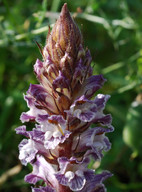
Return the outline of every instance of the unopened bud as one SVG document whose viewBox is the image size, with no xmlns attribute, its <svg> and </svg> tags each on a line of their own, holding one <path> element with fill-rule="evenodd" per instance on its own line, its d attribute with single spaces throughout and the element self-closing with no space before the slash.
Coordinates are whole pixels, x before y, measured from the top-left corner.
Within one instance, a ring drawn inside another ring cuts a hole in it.
<svg viewBox="0 0 142 192">
<path fill-rule="evenodd" d="M 78 52 L 80 51 L 80 47 L 82 44 L 82 36 L 78 27 L 75 23 L 68 10 L 67 5 L 68 4 L 64 4 L 60 16 L 52 30 L 51 34 L 48 35 L 47 41 L 43 52 L 44 57 L 45 61 L 47 58 L 60 70 L 67 76 L 73 74 L 74 70 L 74 66 L 76 62 L 76 60 L 78 56 Z"/>
</svg>

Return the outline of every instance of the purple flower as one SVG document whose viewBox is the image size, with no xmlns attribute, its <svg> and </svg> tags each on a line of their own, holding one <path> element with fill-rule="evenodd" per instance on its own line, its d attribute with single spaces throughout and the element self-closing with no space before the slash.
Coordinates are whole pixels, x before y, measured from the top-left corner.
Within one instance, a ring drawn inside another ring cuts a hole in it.
<svg viewBox="0 0 142 192">
<path fill-rule="evenodd" d="M 105 188 L 104 184 L 102 184 L 103 181 L 108 178 L 112 176 L 112 174 L 110 172 L 106 171 L 105 171 L 100 174 L 95 175 L 93 178 L 94 179 L 87 178 L 86 184 L 84 188 L 78 192 L 84 192 L 88 191 L 93 192 L 106 192 L 106 188 Z"/>
<path fill-rule="evenodd" d="M 31 164 L 33 168 L 33 172 L 25 176 L 25 181 L 36 186 L 31 188 L 33 192 L 87 192 L 105 192 L 106 190 L 103 181 L 112 175 L 106 170 L 99 174 L 98 174 L 93 170 L 87 168 L 91 158 L 101 161 L 103 157 L 103 152 L 107 151 L 112 147 L 106 134 L 113 131 L 113 126 L 111 125 L 112 119 L 110 114 L 104 114 L 105 105 L 110 97 L 109 95 L 97 94 L 96 93 L 103 85 L 106 80 L 104 79 L 102 75 L 92 75 L 91 60 L 92 60 L 90 52 L 87 48 L 86 51 L 83 46 L 83 39 L 79 29 L 72 18 L 67 8 L 67 4 L 64 4 L 60 16 L 52 30 L 48 35 L 47 41 L 42 53 L 43 55 L 43 61 L 37 60 L 34 66 L 34 71 L 39 82 L 39 84 L 31 84 L 24 98 L 30 111 L 22 113 L 20 119 L 23 123 L 33 121 L 35 124 L 33 129 L 28 131 L 25 125 L 21 126 L 16 129 L 16 133 L 26 137 L 19 145 L 19 158 L 24 165 Z M 94 128 L 90 127 L 92 123 L 94 123 Z M 95 93 L 96 95 L 93 100 L 92 98 Z"/>
<path fill-rule="evenodd" d="M 57 174 L 56 172 L 56 177 L 60 184 L 67 186 L 73 191 L 78 191 L 82 189 L 85 185 L 86 182 L 86 178 L 90 177 L 90 180 L 93 176 L 94 178 L 94 171 L 90 170 L 87 169 L 87 164 L 89 163 L 89 159 L 87 159 L 87 158 L 82 161 L 77 161 L 77 159 L 73 158 L 70 159 L 70 160 L 65 157 L 62 157 L 58 159 L 59 164 L 60 168 L 60 170 Z"/>
<path fill-rule="evenodd" d="M 99 122 L 106 117 L 103 113 L 104 108 L 107 101 L 110 97 L 111 96 L 107 95 L 98 94 L 94 100 L 90 100 L 86 99 L 84 95 L 75 101 L 73 105 L 71 105 L 70 110 L 66 110 L 67 114 L 77 118 L 84 122 L 95 122 L 95 123 L 99 121 Z M 110 124 L 111 122 L 111 116 L 109 122 L 104 122 L 104 124 Z"/>
<path fill-rule="evenodd" d="M 90 128 L 88 129 L 78 136 L 74 137 L 73 141 L 74 145 L 73 144 L 72 149 L 76 155 L 77 156 L 81 153 L 85 154 L 84 155 L 84 157 L 89 157 L 87 156 L 91 155 L 93 156 L 95 160 L 101 160 L 101 159 L 103 156 L 103 151 L 108 151 L 111 147 L 111 145 L 108 139 L 105 135 L 105 133 L 113 131 L 110 129 L 108 129 L 100 127 L 96 127 L 94 128 Z"/>
<path fill-rule="evenodd" d="M 60 143 L 62 143 L 70 136 L 71 132 L 70 133 L 67 129 L 66 131 L 67 123 L 63 118 L 61 115 L 53 115 L 47 118 L 46 119 L 45 115 L 39 115 L 37 119 L 37 122 L 41 124 L 41 130 L 44 134 L 44 147 L 47 149 L 55 149 L 56 146 Z"/>
</svg>

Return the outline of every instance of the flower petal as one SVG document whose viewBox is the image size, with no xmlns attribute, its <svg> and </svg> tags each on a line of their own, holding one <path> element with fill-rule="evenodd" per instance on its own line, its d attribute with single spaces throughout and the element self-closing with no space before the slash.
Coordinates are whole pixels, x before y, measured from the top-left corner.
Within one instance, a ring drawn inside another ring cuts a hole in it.
<svg viewBox="0 0 142 192">
<path fill-rule="evenodd" d="M 54 187 L 56 190 L 58 186 L 58 183 L 54 175 L 55 173 L 55 171 L 51 165 L 52 164 L 50 164 L 44 159 L 45 158 L 39 155 L 37 155 L 36 159 L 37 160 L 32 163 L 33 168 L 33 172 L 25 176 L 25 181 L 30 183 L 34 184 L 38 181 L 42 179 L 49 187 Z"/>
<path fill-rule="evenodd" d="M 83 122 L 97 123 L 101 123 L 104 126 L 110 126 L 112 119 L 111 120 L 111 115 L 104 115 L 103 112 L 104 108 L 106 103 L 109 98 L 109 95 L 98 94 L 94 100 L 88 100 L 84 95 L 75 101 L 70 107 L 70 109 L 65 111 L 70 118 L 70 119 L 75 117 L 82 121 Z"/>
<path fill-rule="evenodd" d="M 106 190 L 103 184 L 102 183 L 103 181 L 112 176 L 112 174 L 110 172 L 106 171 L 102 172 L 101 174 L 97 174 L 93 176 L 95 177 L 92 179 L 87 179 L 87 180 L 86 184 L 82 190 L 78 191 L 79 192 L 87 192 L 85 191 L 94 192 L 106 192 Z"/>
<path fill-rule="evenodd" d="M 53 96 L 46 91 L 45 88 L 44 88 L 40 85 L 33 85 L 31 84 L 29 89 L 27 93 L 34 97 L 35 99 L 35 104 L 36 108 L 42 109 L 46 110 L 51 113 L 58 113 L 58 110 L 55 103 Z"/>
<path fill-rule="evenodd" d="M 41 187 L 40 185 L 40 188 L 32 188 L 32 192 L 58 192 L 56 190 L 50 187 L 46 186 L 47 187 Z"/>
<path fill-rule="evenodd" d="M 33 159 L 34 161 L 35 155 L 36 155 L 38 151 L 35 146 L 34 141 L 32 140 L 23 139 L 19 145 L 19 149 L 20 153 L 19 154 L 19 158 L 21 161 L 23 165 L 27 165 L 27 163 L 32 162 Z"/>
<path fill-rule="evenodd" d="M 88 163 L 89 163 L 89 159 L 87 157 L 86 159 L 84 158 L 82 162 L 76 161 L 78 160 L 74 158 L 68 159 L 66 157 L 62 157 L 58 159 L 58 160 L 60 167 L 60 171 L 55 174 L 56 177 L 60 184 L 67 186 L 73 191 L 77 191 L 82 189 L 84 186 L 86 182 L 86 177 L 89 178 L 91 178 L 91 174 L 87 175 L 87 174 L 91 172 L 92 174 L 92 170 L 89 170 L 86 168 Z"/>
<path fill-rule="evenodd" d="M 87 156 L 92 155 L 95 159 L 96 160 L 100 160 L 103 156 L 103 151 L 108 151 L 111 147 L 111 145 L 108 139 L 105 135 L 105 133 L 109 132 L 113 131 L 112 130 L 100 127 L 94 127 L 96 128 L 91 128 L 82 133 L 78 139 L 78 136 L 74 137 L 74 142 L 73 149 L 75 149 L 75 153 L 85 153 L 84 157 L 85 156 Z M 77 150 L 76 148 L 76 144 L 77 146 Z M 79 138 L 79 143 L 78 141 Z"/>
<path fill-rule="evenodd" d="M 83 83 L 82 88 L 80 91 L 79 95 L 84 95 L 88 98 L 91 98 L 97 90 L 101 88 L 106 80 L 107 79 L 104 79 L 102 75 L 96 75 L 92 76 L 87 79 L 85 79 L 87 80 Z"/>
</svg>

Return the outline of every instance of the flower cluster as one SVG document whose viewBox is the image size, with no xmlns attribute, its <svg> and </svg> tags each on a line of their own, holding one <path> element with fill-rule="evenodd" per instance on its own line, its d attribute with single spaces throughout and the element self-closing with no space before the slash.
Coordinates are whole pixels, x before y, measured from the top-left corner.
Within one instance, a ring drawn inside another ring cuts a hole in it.
<svg viewBox="0 0 142 192">
<path fill-rule="evenodd" d="M 25 176 L 25 181 L 34 185 L 36 184 L 36 187 L 32 187 L 32 192 L 68 192 L 72 191 L 77 192 L 104 192 L 105 188 L 102 182 L 107 178 L 111 176 L 111 172 L 105 171 L 100 174 L 96 174 L 95 171 L 87 168 L 91 158 L 95 160 L 101 160 L 104 151 L 108 151 L 110 149 L 111 145 L 105 134 L 113 131 L 111 115 L 103 113 L 106 103 L 110 96 L 101 94 L 96 95 L 96 97 L 92 99 L 94 93 L 103 86 L 105 80 L 102 75 L 92 75 L 91 60 L 91 56 L 89 50 L 83 48 L 83 39 L 79 29 L 70 15 L 66 4 L 64 4 L 60 16 L 52 30 L 48 35 L 45 47 L 42 52 L 43 61 L 37 60 L 34 66 L 34 71 L 40 84 L 31 84 L 27 93 L 24 97 L 29 108 L 29 112 L 23 112 L 20 118 L 22 122 L 36 122 L 35 127 L 30 131 L 26 130 L 26 125 L 21 126 L 16 129 L 17 134 L 24 135 L 28 139 L 23 139 L 19 146 L 19 158 L 24 166 L 30 163 L 33 167 L 33 172 Z M 91 123 L 95 126 L 90 127 Z M 39 182 L 41 179 L 43 182 Z"/>
</svg>

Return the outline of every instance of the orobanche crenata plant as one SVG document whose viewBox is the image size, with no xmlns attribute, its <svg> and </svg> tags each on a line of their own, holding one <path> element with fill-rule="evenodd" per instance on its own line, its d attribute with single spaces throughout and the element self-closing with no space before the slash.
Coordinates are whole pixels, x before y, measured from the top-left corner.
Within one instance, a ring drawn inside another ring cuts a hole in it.
<svg viewBox="0 0 142 192">
<path fill-rule="evenodd" d="M 37 60 L 34 66 L 34 71 L 40 84 L 31 84 L 25 96 L 24 97 L 29 108 L 29 112 L 23 112 L 20 118 L 22 122 L 35 122 L 35 126 L 31 131 L 27 131 L 25 125 L 16 128 L 17 134 L 25 135 L 26 139 L 23 139 L 19 146 L 19 158 L 23 165 L 31 164 L 33 168 L 33 172 L 25 176 L 25 181 L 32 184 L 32 192 L 102 192 L 106 191 L 103 181 L 112 175 L 109 171 L 104 171 L 97 175 L 94 170 L 88 169 L 88 165 L 92 158 L 96 161 L 102 159 L 104 151 L 108 151 L 111 147 L 111 144 L 105 134 L 113 131 L 113 126 L 111 125 L 112 119 L 110 114 L 104 114 L 103 111 L 107 101 L 111 97 L 108 95 L 98 94 L 93 98 L 94 93 L 103 86 L 105 80 L 102 75 L 92 75 L 91 60 L 90 50 L 83 48 L 83 39 L 79 29 L 72 18 L 69 12 L 66 4 L 64 4 L 60 15 L 51 32 L 48 33 L 46 44 L 42 51 L 43 61 Z"/>
</svg>

